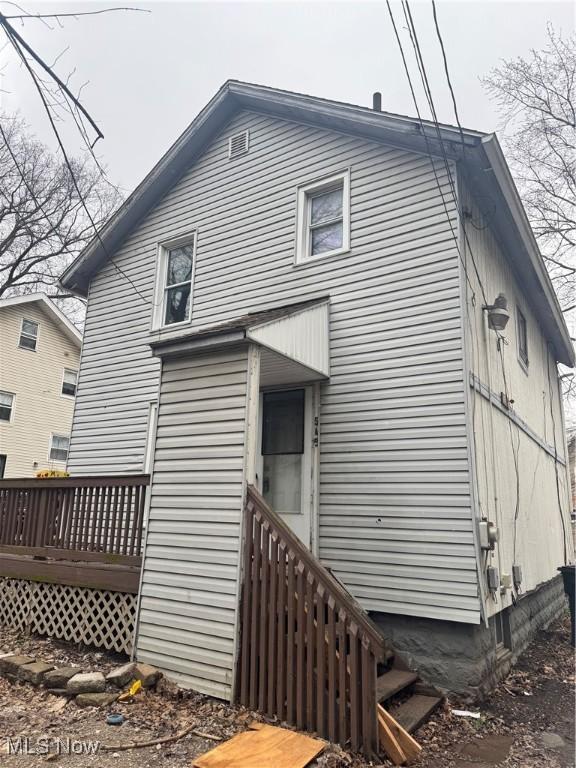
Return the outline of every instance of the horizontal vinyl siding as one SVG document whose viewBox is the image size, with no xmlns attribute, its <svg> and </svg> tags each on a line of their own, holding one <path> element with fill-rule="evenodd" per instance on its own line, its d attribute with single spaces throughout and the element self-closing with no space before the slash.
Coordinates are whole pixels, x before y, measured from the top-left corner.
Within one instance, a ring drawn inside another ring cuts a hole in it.
<svg viewBox="0 0 576 768">
<path fill-rule="evenodd" d="M 232 350 L 225 353 L 206 355 L 189 362 L 180 360 L 164 362 L 162 373 L 147 543 L 144 563 L 137 651 L 138 659 L 157 665 L 183 684 L 204 693 L 224 698 L 230 698 L 235 637 L 235 616 L 238 599 L 237 575 L 241 516 L 247 375 L 247 351 Z M 203 410 L 207 392 L 213 392 L 232 388 L 237 394 L 237 404 L 231 407 L 228 396 L 213 397 L 213 406 L 209 412 Z M 173 421 L 174 407 L 179 409 L 179 420 Z"/>
<path fill-rule="evenodd" d="M 320 555 L 367 609 L 474 622 L 479 620 L 465 423 L 458 255 L 430 159 L 403 150 L 246 111 L 237 115 L 120 249 L 114 259 L 151 301 L 158 242 L 197 230 L 197 258 L 191 326 L 197 329 L 249 312 L 330 294 L 330 379 L 321 392 Z M 109 264 L 92 281 L 84 360 L 73 454 L 80 460 L 123 464 L 127 455 L 143 454 L 147 399 L 153 397 L 157 369 L 145 345 L 152 310 Z M 294 267 L 296 186 L 347 169 L 351 172 L 351 253 Z M 215 485 L 239 459 L 239 445 L 228 444 L 224 455 L 205 437 L 186 443 L 177 432 L 164 447 L 171 461 L 209 461 Z M 121 432 L 130 433 L 128 452 L 117 451 L 108 440 L 111 429 L 89 426 L 101 400 L 107 403 L 106 424 L 116 420 Z M 235 409 L 243 398 L 225 384 L 214 399 L 207 394 L 200 407 L 204 410 Z M 193 416 L 178 400 L 167 390 L 162 413 L 174 427 Z M 250 152 L 234 160 L 227 159 L 227 142 L 232 133 L 250 129 Z M 446 170 L 438 160 L 435 170 L 447 201 L 452 200 Z M 458 224 L 454 204 L 447 203 L 455 231 Z"/>
<path fill-rule="evenodd" d="M 0 307 L 0 391 L 5 391 L 15 395 L 11 422 L 0 421 L 0 453 L 7 456 L 4 478 L 33 478 L 37 471 L 50 469 L 62 471 L 66 469 L 66 462 L 49 460 L 49 451 L 52 434 L 70 436 L 72 426 L 75 398 L 61 395 L 64 369 L 79 370 L 80 348 L 69 339 L 52 315 L 43 310 L 41 302 L 32 302 L 25 304 Z M 35 351 L 19 348 L 20 335 L 23 318 L 38 323 L 38 337 Z"/>
</svg>

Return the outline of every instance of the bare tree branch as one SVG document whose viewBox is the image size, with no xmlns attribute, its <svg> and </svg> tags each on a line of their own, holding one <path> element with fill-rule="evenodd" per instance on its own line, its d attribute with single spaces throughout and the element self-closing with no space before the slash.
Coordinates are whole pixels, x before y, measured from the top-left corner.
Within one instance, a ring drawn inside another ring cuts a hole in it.
<svg viewBox="0 0 576 768">
<path fill-rule="evenodd" d="M 576 36 L 564 38 L 549 25 L 547 46 L 541 51 L 532 50 L 528 57 L 504 61 L 482 81 L 499 108 L 504 136 L 504 147 L 539 244 L 564 312 L 571 311 L 576 282 Z"/>
<path fill-rule="evenodd" d="M 100 227 L 121 201 L 121 194 L 102 175 L 90 157 L 70 160 L 75 182 L 68 167 L 32 136 L 23 120 L 15 116 L 0 115 L 0 261 L 0 296 L 17 295 L 43 290 L 56 299 L 63 299 L 76 306 L 69 293 L 64 293 L 57 289 L 57 279 L 65 268 L 94 236 L 94 228 L 84 208 L 86 204 L 95 224 Z"/>
</svg>

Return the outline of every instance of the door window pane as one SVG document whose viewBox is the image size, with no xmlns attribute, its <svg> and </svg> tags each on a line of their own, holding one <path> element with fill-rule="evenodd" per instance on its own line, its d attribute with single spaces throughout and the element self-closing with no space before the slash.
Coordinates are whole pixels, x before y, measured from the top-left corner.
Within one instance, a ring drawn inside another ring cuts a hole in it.
<svg viewBox="0 0 576 768">
<path fill-rule="evenodd" d="M 303 454 L 304 414 L 304 390 L 291 390 L 286 391 L 265 393 L 263 397 L 263 420 L 262 451 L 263 455 Z"/>
<path fill-rule="evenodd" d="M 289 454 L 287 455 L 270 455 L 264 456 L 264 463 L 263 496 L 272 509 L 279 513 L 301 513 L 302 475 L 302 454 Z"/>
<path fill-rule="evenodd" d="M 262 494 L 273 510 L 279 513 L 302 513 L 302 471 L 304 447 L 304 390 L 290 390 L 286 391 L 265 393 L 263 397 L 262 434 L 263 475 Z"/>
</svg>

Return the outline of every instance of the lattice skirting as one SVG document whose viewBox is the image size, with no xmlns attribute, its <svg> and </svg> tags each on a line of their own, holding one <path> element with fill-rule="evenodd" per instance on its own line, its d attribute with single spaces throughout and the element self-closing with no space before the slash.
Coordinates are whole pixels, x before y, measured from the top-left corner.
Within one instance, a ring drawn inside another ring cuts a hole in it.
<svg viewBox="0 0 576 768">
<path fill-rule="evenodd" d="M 136 615 L 137 596 L 132 594 L 46 583 L 39 583 L 18 579 L 0 578 L 0 623 L 30 632 L 130 654 Z"/>
</svg>

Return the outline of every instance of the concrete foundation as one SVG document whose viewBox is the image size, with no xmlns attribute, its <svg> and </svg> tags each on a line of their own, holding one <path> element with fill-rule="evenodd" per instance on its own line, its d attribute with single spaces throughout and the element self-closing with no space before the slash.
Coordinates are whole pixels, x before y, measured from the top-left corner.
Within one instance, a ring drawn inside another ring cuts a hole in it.
<svg viewBox="0 0 576 768">
<path fill-rule="evenodd" d="M 472 700 L 481 699 L 489 693 L 500 679 L 504 677 L 540 628 L 545 627 L 565 609 L 566 604 L 561 577 L 556 577 L 532 592 L 521 597 L 515 605 L 506 610 L 505 623 L 508 649 L 497 648 L 493 619 L 489 626 L 464 624 L 460 623 L 374 612 L 371 616 L 393 648 L 411 668 L 418 672 L 423 680 L 446 693 L 454 693 Z"/>
</svg>

